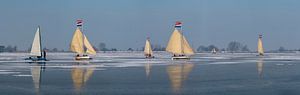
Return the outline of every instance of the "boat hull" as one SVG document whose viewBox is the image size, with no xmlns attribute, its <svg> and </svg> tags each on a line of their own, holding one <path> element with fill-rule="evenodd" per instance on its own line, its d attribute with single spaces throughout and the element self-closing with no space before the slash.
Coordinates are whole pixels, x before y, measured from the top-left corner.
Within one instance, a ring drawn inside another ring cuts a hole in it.
<svg viewBox="0 0 300 95">
<path fill-rule="evenodd" d="M 255 56 L 260 56 L 261 57 L 265 55 L 263 53 L 259 53 L 259 54 Z"/>
<path fill-rule="evenodd" d="M 174 57 L 173 55 L 172 60 L 189 60 L 191 58 L 188 56 L 176 56 Z"/>
<path fill-rule="evenodd" d="M 88 56 L 77 56 L 76 55 L 75 60 L 91 60 L 92 58 Z"/>
<path fill-rule="evenodd" d="M 26 58 L 25 60 L 38 61 L 50 61 L 45 58 Z"/>
<path fill-rule="evenodd" d="M 155 57 L 154 56 L 145 56 L 146 59 L 150 59 Z"/>
</svg>

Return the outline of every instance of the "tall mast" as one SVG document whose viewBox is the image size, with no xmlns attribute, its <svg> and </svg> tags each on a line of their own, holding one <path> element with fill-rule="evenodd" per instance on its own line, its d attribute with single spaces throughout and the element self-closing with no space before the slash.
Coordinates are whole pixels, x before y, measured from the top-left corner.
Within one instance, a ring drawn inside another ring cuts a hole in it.
<svg viewBox="0 0 300 95">
<path fill-rule="evenodd" d="M 183 44 L 184 42 L 183 37 L 182 26 L 182 22 L 178 21 L 177 21 L 175 25 L 175 29 L 176 27 L 179 31 L 181 35 L 180 40 L 181 42 L 180 43 L 181 53 L 184 54 L 184 48 Z"/>
<path fill-rule="evenodd" d="M 259 45 L 258 49 L 259 55 L 263 55 L 262 47 L 263 49 L 262 42 L 262 35 L 260 33 L 259 38 Z"/>
<path fill-rule="evenodd" d="M 147 37 L 147 40 L 149 44 L 149 48 L 148 46 L 149 50 L 148 48 L 148 53 L 150 53 L 150 47 L 149 49 L 150 45 L 150 39 L 149 41 L 150 37 Z"/>
<path fill-rule="evenodd" d="M 183 42 L 184 44 L 183 38 L 183 34 L 182 29 L 180 29 L 181 37 L 181 50 L 183 55 L 184 53 L 184 49 Z"/>
<path fill-rule="evenodd" d="M 262 39 L 262 35 L 260 33 L 259 38 L 260 39 Z"/>
<path fill-rule="evenodd" d="M 40 51 L 41 55 L 42 56 L 43 56 L 42 49 L 42 45 L 41 41 L 42 43 L 41 37 L 40 26 L 38 26 L 39 32 L 38 30 L 39 34 L 40 45 L 40 49 L 41 53 Z"/>
<path fill-rule="evenodd" d="M 77 19 L 76 22 L 76 24 L 79 29 L 80 30 L 81 30 L 82 35 L 83 33 L 82 39 L 83 45 L 82 46 L 84 50 L 84 36 L 85 36 L 83 32 L 83 20 L 81 19 Z"/>
</svg>

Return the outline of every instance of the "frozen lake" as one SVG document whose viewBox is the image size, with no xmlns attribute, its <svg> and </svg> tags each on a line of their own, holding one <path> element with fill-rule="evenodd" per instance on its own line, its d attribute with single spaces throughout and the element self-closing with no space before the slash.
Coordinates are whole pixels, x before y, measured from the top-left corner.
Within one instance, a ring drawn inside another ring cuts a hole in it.
<svg viewBox="0 0 300 95">
<path fill-rule="evenodd" d="M 23 59 L 29 56 L 27 53 L 0 53 L 0 91 L 2 95 L 64 95 L 152 95 L 300 95 L 300 54 L 296 53 L 281 53 L 267 54 L 262 58 L 256 56 L 256 54 L 245 53 L 233 54 L 230 53 L 213 55 L 209 53 L 200 53 L 193 56 L 191 60 L 185 61 L 172 61 L 169 54 L 165 52 L 155 52 L 156 59 L 144 59 L 142 52 L 118 52 L 114 53 L 98 53 L 92 61 L 73 61 L 74 53 L 49 53 L 48 58 L 50 61 L 43 63 L 26 63 Z"/>
</svg>

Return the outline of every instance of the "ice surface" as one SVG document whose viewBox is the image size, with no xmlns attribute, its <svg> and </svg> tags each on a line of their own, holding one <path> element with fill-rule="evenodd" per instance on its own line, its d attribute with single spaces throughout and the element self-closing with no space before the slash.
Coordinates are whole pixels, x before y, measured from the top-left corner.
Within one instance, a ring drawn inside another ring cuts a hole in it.
<svg viewBox="0 0 300 95">
<path fill-rule="evenodd" d="M 37 62 L 24 61 L 23 59 L 29 56 L 29 53 L 0 53 L 0 91 L 6 95 L 33 95 L 37 93 L 43 95 L 50 95 L 57 94 L 70 95 L 77 94 L 92 95 L 100 93 L 107 95 L 169 95 L 276 95 L 279 93 L 286 95 L 299 95 L 299 73 L 300 54 L 296 53 L 268 53 L 263 57 L 259 57 L 254 53 L 222 53 L 218 54 L 202 53 L 198 53 L 190 58 L 192 60 L 171 60 L 171 54 L 164 52 L 154 52 L 155 59 L 145 59 L 142 52 L 109 52 L 105 53 L 99 53 L 93 57 L 94 59 L 90 61 L 75 61 L 73 53 L 48 53 L 47 58 L 51 61 Z"/>
</svg>

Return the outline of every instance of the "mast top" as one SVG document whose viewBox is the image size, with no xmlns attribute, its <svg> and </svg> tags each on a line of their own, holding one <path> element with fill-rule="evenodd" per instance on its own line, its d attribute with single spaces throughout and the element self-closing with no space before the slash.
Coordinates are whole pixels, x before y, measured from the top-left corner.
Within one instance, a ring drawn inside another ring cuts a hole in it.
<svg viewBox="0 0 300 95">
<path fill-rule="evenodd" d="M 259 38 L 262 38 L 262 35 L 260 33 Z"/>
<path fill-rule="evenodd" d="M 76 21 L 76 25 L 77 27 L 81 27 L 83 24 L 83 20 L 81 19 L 77 19 Z"/>
<path fill-rule="evenodd" d="M 182 22 L 178 21 L 176 21 L 175 26 L 176 29 L 181 29 L 182 25 Z"/>
</svg>

